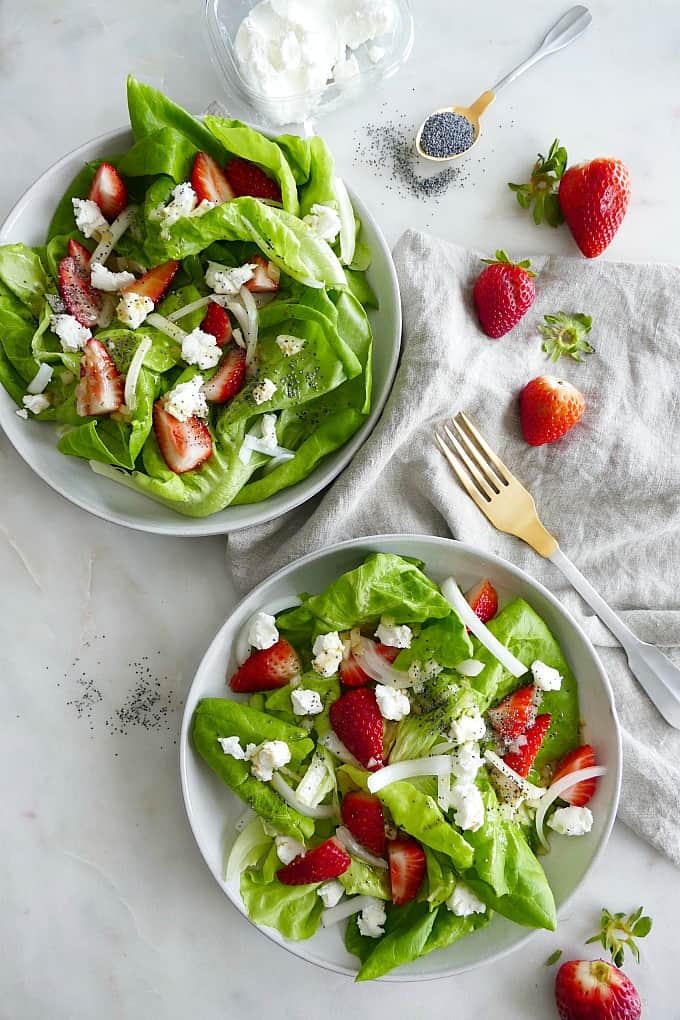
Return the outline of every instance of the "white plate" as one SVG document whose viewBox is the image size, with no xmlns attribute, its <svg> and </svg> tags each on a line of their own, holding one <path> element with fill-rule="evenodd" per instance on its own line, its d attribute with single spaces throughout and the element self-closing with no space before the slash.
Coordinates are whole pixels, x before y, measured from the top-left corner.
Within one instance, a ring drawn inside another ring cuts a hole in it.
<svg viewBox="0 0 680 1020">
<path fill-rule="evenodd" d="M 303 503 L 330 484 L 349 462 L 373 429 L 388 397 L 397 367 L 401 338 L 401 308 L 397 277 L 389 249 L 374 218 L 350 188 L 350 196 L 363 225 L 363 235 L 371 249 L 373 258 L 368 277 L 381 306 L 369 315 L 374 336 L 372 411 L 360 430 L 342 447 L 324 459 L 307 478 L 260 503 L 231 507 L 203 519 L 188 518 L 138 493 L 93 473 L 85 461 L 62 455 L 56 449 L 56 429 L 54 425 L 32 421 L 25 422 L 15 414 L 16 404 L 0 386 L 0 424 L 14 447 L 26 462 L 46 483 L 71 502 L 103 519 L 141 531 L 186 537 L 216 535 L 270 520 Z M 59 199 L 83 164 L 93 159 L 124 152 L 131 146 L 133 139 L 129 130 L 121 129 L 93 139 L 64 157 L 45 172 L 20 199 L 0 229 L 0 244 L 23 242 L 29 245 L 44 244 L 47 228 Z"/>
<path fill-rule="evenodd" d="M 552 852 L 542 860 L 560 913 L 605 848 L 615 818 L 621 778 L 621 742 L 611 687 L 592 645 L 576 622 L 544 587 L 507 561 L 453 540 L 424 536 L 376 536 L 349 541 L 297 560 L 261 584 L 239 604 L 213 640 L 199 668 L 187 698 L 180 739 L 181 782 L 187 813 L 198 846 L 217 883 L 241 913 L 245 914 L 237 882 L 224 883 L 224 850 L 234 838 L 236 820 L 245 812 L 244 804 L 217 778 L 193 750 L 190 739 L 190 723 L 195 707 L 202 698 L 231 696 L 224 679 L 237 666 L 232 651 L 236 639 L 251 614 L 262 609 L 276 612 L 293 603 L 298 592 L 319 592 L 342 573 L 357 566 L 369 552 L 382 551 L 419 558 L 425 562 L 427 574 L 439 583 L 452 574 L 464 588 L 487 576 L 499 592 L 501 604 L 521 595 L 544 619 L 558 640 L 577 678 L 585 741 L 591 741 L 597 749 L 599 762 L 609 768 L 590 803 L 595 820 L 591 834 L 577 838 L 554 836 Z M 535 932 L 496 916 L 489 925 L 448 948 L 433 953 L 386 976 L 385 981 L 421 980 L 449 976 L 493 961 L 523 945 Z M 276 930 L 262 926 L 265 935 L 299 957 L 333 971 L 355 975 L 357 960 L 344 949 L 342 924 L 302 942 L 286 941 Z"/>
</svg>

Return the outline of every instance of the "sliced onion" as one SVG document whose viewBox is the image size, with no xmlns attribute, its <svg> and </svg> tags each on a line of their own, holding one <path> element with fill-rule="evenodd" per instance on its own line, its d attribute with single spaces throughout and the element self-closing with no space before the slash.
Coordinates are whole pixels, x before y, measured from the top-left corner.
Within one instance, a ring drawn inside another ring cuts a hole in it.
<svg viewBox="0 0 680 1020">
<path fill-rule="evenodd" d="M 569 789 L 583 781 L 603 776 L 607 773 L 607 768 L 603 766 L 591 766 L 566 775 L 560 778 L 544 791 L 540 799 L 535 818 L 536 828 L 539 840 L 546 849 L 549 845 L 544 834 L 543 825 L 546 813 L 554 801 Z"/>
<path fill-rule="evenodd" d="M 364 671 L 370 677 L 378 682 L 396 689 L 403 689 L 413 686 L 414 680 L 405 672 L 397 669 L 389 663 L 377 652 L 375 644 L 368 639 L 363 639 L 354 653 L 355 659 Z"/>
<path fill-rule="evenodd" d="M 335 194 L 338 203 L 341 226 L 339 239 L 340 243 L 340 258 L 345 265 L 349 266 L 354 257 L 356 242 L 356 228 L 353 208 L 344 181 L 337 176 L 333 182 Z"/>
<path fill-rule="evenodd" d="M 232 338 L 236 345 L 242 349 L 246 349 L 246 345 L 241 329 L 239 328 L 234 328 L 232 331 Z"/>
<path fill-rule="evenodd" d="M 340 826 L 336 830 L 335 836 L 349 854 L 367 864 L 379 869 L 388 870 L 388 864 L 386 860 L 373 854 L 362 846 L 354 837 L 349 829 L 344 826 Z"/>
<path fill-rule="evenodd" d="M 278 446 L 270 446 L 261 438 L 247 433 L 244 437 L 243 446 L 247 449 L 274 457 L 274 456 L 282 460 L 289 460 L 294 458 L 295 453 L 289 449 Z"/>
<path fill-rule="evenodd" d="M 90 258 L 90 264 L 98 262 L 104 265 L 111 254 L 113 248 L 133 222 L 137 211 L 137 206 L 132 205 L 127 207 L 110 225 L 107 230 L 103 232 L 101 239 Z"/>
<path fill-rule="evenodd" d="M 525 796 L 534 799 L 540 799 L 544 794 L 546 790 L 531 783 L 514 770 L 499 756 L 491 750 L 484 751 L 484 759 L 502 774 L 514 781 L 522 791 Z"/>
<path fill-rule="evenodd" d="M 53 373 L 53 367 L 42 362 L 36 374 L 28 385 L 27 390 L 27 394 L 37 395 L 43 393 L 46 387 L 51 380 Z"/>
<path fill-rule="evenodd" d="M 450 773 L 437 776 L 437 799 L 440 809 L 444 812 L 448 809 L 451 786 L 451 774 Z"/>
<path fill-rule="evenodd" d="M 319 743 L 344 763 L 363 769 L 364 768 L 352 753 L 348 750 L 344 744 L 333 730 L 329 730 L 325 735 L 319 738 Z"/>
<path fill-rule="evenodd" d="M 322 912 L 321 919 L 323 927 L 329 927 L 361 911 L 370 906 L 375 902 L 375 898 L 367 895 L 353 896 L 345 899 L 335 906 L 331 908 L 327 908 Z"/>
<path fill-rule="evenodd" d="M 401 761 L 383 768 L 371 774 L 368 779 L 367 784 L 370 793 L 376 793 L 392 783 L 420 776 L 436 776 L 450 774 L 452 770 L 452 761 L 449 755 L 433 755 L 415 759 Z"/>
<path fill-rule="evenodd" d="M 527 667 L 518 659 L 495 637 L 474 612 L 462 594 L 454 578 L 450 576 L 441 586 L 442 593 L 451 606 L 457 611 L 463 622 L 487 650 L 491 652 L 512 675 L 518 678 L 528 672 Z"/>
<path fill-rule="evenodd" d="M 457 750 L 461 745 L 452 741 L 446 741 L 435 745 L 431 748 L 430 753 L 432 755 L 446 754 Z"/>
<path fill-rule="evenodd" d="M 124 393 L 124 400 L 126 405 L 130 411 L 135 411 L 137 403 L 136 392 L 137 385 L 144 359 L 152 344 L 150 337 L 144 336 L 140 341 L 130 363 L 126 377 Z"/>
<path fill-rule="evenodd" d="M 470 659 L 460 662 L 455 668 L 456 672 L 463 676 L 471 678 L 477 677 L 482 672 L 485 667 L 485 663 L 475 659 Z"/>
<path fill-rule="evenodd" d="M 271 785 L 286 803 L 287 803 L 302 815 L 316 819 L 324 819 L 337 817 L 337 810 L 335 806 L 331 805 L 322 805 L 315 807 L 311 807 L 301 802 L 297 796 L 295 790 L 290 786 L 279 772 L 274 772 L 271 782 Z"/>
<path fill-rule="evenodd" d="M 246 371 L 248 375 L 251 371 L 255 363 L 255 359 L 258 336 L 258 313 L 257 306 L 251 293 L 246 286 L 240 287 L 239 296 L 246 311 L 248 326 L 246 352 Z"/>
<path fill-rule="evenodd" d="M 174 322 L 207 305 L 214 300 L 213 296 L 211 295 L 196 300 L 185 305 L 177 309 L 168 315 L 168 319 Z"/>
<path fill-rule="evenodd" d="M 156 312 L 152 312 L 146 317 L 146 322 L 153 326 L 161 332 L 181 344 L 187 335 L 187 333 L 172 321 Z"/>
</svg>

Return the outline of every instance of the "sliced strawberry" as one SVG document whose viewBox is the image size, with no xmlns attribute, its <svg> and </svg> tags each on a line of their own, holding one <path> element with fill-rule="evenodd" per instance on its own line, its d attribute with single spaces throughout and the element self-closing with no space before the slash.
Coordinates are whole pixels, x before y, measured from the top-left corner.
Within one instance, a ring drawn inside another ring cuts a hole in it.
<svg viewBox="0 0 680 1020">
<path fill-rule="evenodd" d="M 87 197 L 98 205 L 105 218 L 110 221 L 114 220 L 127 206 L 127 188 L 118 171 L 108 163 L 104 162 L 98 168 L 94 177 Z"/>
<path fill-rule="evenodd" d="M 197 417 L 192 417 L 185 421 L 181 421 L 166 410 L 160 399 L 154 404 L 153 415 L 153 426 L 161 453 L 168 467 L 178 475 L 195 469 L 212 456 L 213 450 L 212 438 L 204 421 Z"/>
<path fill-rule="evenodd" d="M 67 255 L 74 259 L 77 269 L 85 278 L 89 279 L 91 252 L 82 244 L 74 239 L 69 239 L 67 247 Z"/>
<path fill-rule="evenodd" d="M 341 682 L 347 687 L 362 687 L 373 681 L 372 678 L 363 670 L 354 656 L 350 654 L 350 657 L 342 662 L 340 668 L 340 672 Z M 379 643 L 374 646 L 376 651 L 388 662 L 392 664 L 402 649 L 395 648 Z"/>
<path fill-rule="evenodd" d="M 350 867 L 351 861 L 350 857 L 335 839 L 331 838 L 318 846 L 310 850 L 303 856 L 299 856 L 287 865 L 277 871 L 277 877 L 281 883 L 292 886 L 309 884 L 326 881 L 336 878 L 344 873 Z"/>
<path fill-rule="evenodd" d="M 527 776 L 537 756 L 544 738 L 550 726 L 551 718 L 550 714 L 544 714 L 537 717 L 533 725 L 524 733 L 525 743 L 516 751 L 508 753 L 504 757 L 505 763 L 521 776 Z"/>
<path fill-rule="evenodd" d="M 332 728 L 340 739 L 363 766 L 373 771 L 383 766 L 383 720 L 376 699 L 374 689 L 358 688 L 349 690 L 331 705 L 329 714 Z"/>
<path fill-rule="evenodd" d="M 225 169 L 226 176 L 234 192 L 238 197 L 247 196 L 274 201 L 280 203 L 282 199 L 281 191 L 279 185 L 262 171 L 256 164 L 240 158 L 235 158 L 230 160 Z"/>
<path fill-rule="evenodd" d="M 162 299 L 170 286 L 179 268 L 179 261 L 171 260 L 152 268 L 123 289 L 122 293 L 133 293 L 148 297 L 156 304 Z"/>
<path fill-rule="evenodd" d="M 242 349 L 234 346 L 228 350 L 221 362 L 214 376 L 204 384 L 203 390 L 206 400 L 213 403 L 223 404 L 238 394 L 245 384 L 246 372 L 246 352 Z"/>
<path fill-rule="evenodd" d="M 124 400 L 124 383 L 107 349 L 99 340 L 92 338 L 85 345 L 80 363 L 80 381 L 76 389 L 76 407 L 78 415 L 84 417 L 108 413 L 119 410 Z"/>
<path fill-rule="evenodd" d="M 222 169 L 212 156 L 204 152 L 198 152 L 195 158 L 191 175 L 191 184 L 200 202 L 205 200 L 219 204 L 229 201 L 235 197 L 235 193 Z"/>
<path fill-rule="evenodd" d="M 302 670 L 302 664 L 295 650 L 286 639 L 281 638 L 269 648 L 252 652 L 233 675 L 229 681 L 229 685 L 235 693 L 251 693 L 276 689 L 284 686 Z"/>
<path fill-rule="evenodd" d="M 222 306 L 213 301 L 208 304 L 206 314 L 200 327 L 203 332 L 213 335 L 217 343 L 220 347 L 224 346 L 230 342 L 232 338 L 232 328 L 231 321 L 227 312 Z"/>
<path fill-rule="evenodd" d="M 596 765 L 595 753 L 591 745 L 585 744 L 570 752 L 560 761 L 552 778 L 552 782 L 577 771 Z M 583 780 L 560 794 L 561 799 L 574 806 L 584 806 L 590 801 L 596 789 L 597 779 L 593 778 L 588 780 Z"/>
<path fill-rule="evenodd" d="M 395 905 L 400 906 L 414 899 L 417 895 L 426 871 L 426 856 L 421 846 L 415 839 L 403 838 L 387 841 L 387 848 L 392 899 Z"/>
<path fill-rule="evenodd" d="M 496 706 L 488 710 L 487 716 L 493 727 L 506 743 L 510 743 L 527 730 L 535 722 L 537 711 L 537 693 L 533 684 L 519 689 L 512 693 Z"/>
<path fill-rule="evenodd" d="M 102 309 L 102 296 L 91 285 L 88 278 L 84 276 L 79 267 L 79 263 L 74 256 L 67 256 L 59 262 L 58 271 L 60 293 L 67 312 L 75 317 L 82 326 L 91 327 L 97 325 Z"/>
<path fill-rule="evenodd" d="M 498 596 L 496 590 L 488 579 L 482 579 L 479 583 L 470 589 L 465 596 L 469 604 L 475 613 L 482 622 L 486 623 L 496 615 L 498 608 Z"/>
<path fill-rule="evenodd" d="M 402 649 L 386 645 L 382 643 L 376 643 L 375 649 L 388 663 L 393 663 L 400 653 Z"/>
<path fill-rule="evenodd" d="M 262 256 L 258 254 L 249 259 L 249 263 L 255 266 L 252 278 L 245 285 L 247 289 L 254 293 L 264 293 L 278 291 L 280 286 L 280 271 L 277 265 L 267 260 Z"/>
<path fill-rule="evenodd" d="M 386 846 L 385 825 L 382 805 L 378 799 L 363 791 L 350 791 L 342 800 L 341 811 L 343 823 L 356 839 L 367 849 L 378 856 L 384 856 Z"/>
</svg>

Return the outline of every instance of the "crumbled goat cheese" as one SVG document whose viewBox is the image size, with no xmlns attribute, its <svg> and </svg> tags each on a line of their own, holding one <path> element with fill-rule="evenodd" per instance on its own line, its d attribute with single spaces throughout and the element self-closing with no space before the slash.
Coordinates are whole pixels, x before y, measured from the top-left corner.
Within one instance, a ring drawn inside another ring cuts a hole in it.
<svg viewBox="0 0 680 1020">
<path fill-rule="evenodd" d="M 91 331 L 88 327 L 82 326 L 74 316 L 69 314 L 59 314 L 50 316 L 51 330 L 57 335 L 65 352 L 75 352 L 81 350 L 92 335 Z"/>
<path fill-rule="evenodd" d="M 109 228 L 109 223 L 104 217 L 98 205 L 94 201 L 87 199 L 72 198 L 72 202 L 76 225 L 86 238 L 90 238 Z"/>
<path fill-rule="evenodd" d="M 180 421 L 186 421 L 192 417 L 208 418 L 208 406 L 202 388 L 204 381 L 202 375 L 196 375 L 186 382 L 178 384 L 175 388 L 167 392 L 163 399 L 163 404 L 166 411 Z"/>
<path fill-rule="evenodd" d="M 279 638 L 279 632 L 277 628 L 274 616 L 263 612 L 259 612 L 252 617 L 249 624 L 248 633 L 248 643 L 250 647 L 260 650 L 268 649 L 278 642 Z"/>
<path fill-rule="evenodd" d="M 333 676 L 338 670 L 343 657 L 344 645 L 337 631 L 326 633 L 316 637 L 313 647 L 314 658 L 312 664 L 314 670 L 322 676 L 327 677 Z"/>
<path fill-rule="evenodd" d="M 340 232 L 341 226 L 340 218 L 336 210 L 329 206 L 315 203 L 311 207 L 310 213 L 303 217 L 303 221 L 316 235 L 330 243 L 334 242 Z"/>
<path fill-rule="evenodd" d="M 580 836 L 590 832 L 593 824 L 593 815 L 588 807 L 580 807 L 570 806 L 557 809 L 548 821 L 548 826 L 559 834 L 570 836 Z"/>
<path fill-rule="evenodd" d="M 400 721 L 410 713 L 410 702 L 408 696 L 402 691 L 384 685 L 378 684 L 375 689 L 376 700 L 382 717 L 387 720 Z"/>
<path fill-rule="evenodd" d="M 290 357 L 300 352 L 305 347 L 305 340 L 291 335 L 282 334 L 276 337 L 276 342 L 285 357 Z"/>
<path fill-rule="evenodd" d="M 449 734 L 451 741 L 458 743 L 465 743 L 469 741 L 474 741 L 482 739 L 485 735 L 486 731 L 486 725 L 482 717 L 477 709 L 473 711 L 462 715 L 451 723 Z"/>
<path fill-rule="evenodd" d="M 477 831 L 484 824 L 484 805 L 480 790 L 471 781 L 458 781 L 451 791 L 449 797 L 449 806 L 454 809 L 454 823 L 463 830 Z"/>
<path fill-rule="evenodd" d="M 251 772 L 255 778 L 266 782 L 272 779 L 274 771 L 289 763 L 291 759 L 291 753 L 287 743 L 279 740 L 265 741 L 256 748 L 251 759 Z"/>
<path fill-rule="evenodd" d="M 132 291 L 123 294 L 116 306 L 116 315 L 123 324 L 134 330 L 139 327 L 146 318 L 154 309 L 154 302 L 150 297 L 136 293 Z"/>
<path fill-rule="evenodd" d="M 316 715 L 323 711 L 323 704 L 319 693 L 316 691 L 299 687 L 295 689 L 291 692 L 291 700 L 293 712 L 296 716 L 307 716 Z"/>
<path fill-rule="evenodd" d="M 305 855 L 306 850 L 304 844 L 293 838 L 288 836 L 276 835 L 275 840 L 276 852 L 279 859 L 283 865 L 287 865 L 298 857 Z"/>
<path fill-rule="evenodd" d="M 386 910 L 383 901 L 374 898 L 373 901 L 365 906 L 360 913 L 357 919 L 357 926 L 361 935 L 373 938 L 378 938 L 384 934 L 384 926 L 386 919 Z"/>
<path fill-rule="evenodd" d="M 469 916 L 473 914 L 482 913 L 486 912 L 486 906 L 467 885 L 460 881 L 458 881 L 451 896 L 445 901 L 447 907 L 454 915 L 462 917 Z"/>
<path fill-rule="evenodd" d="M 540 691 L 551 691 L 560 690 L 563 679 L 559 671 L 551 667 L 539 660 L 535 660 L 531 666 L 531 670 L 535 685 Z"/>
<path fill-rule="evenodd" d="M 181 354 L 182 358 L 188 365 L 196 365 L 203 370 L 214 368 L 220 360 L 222 352 L 214 335 L 205 332 L 197 326 L 182 339 Z"/>
<path fill-rule="evenodd" d="M 342 898 L 345 891 L 343 885 L 337 879 L 333 879 L 326 882 L 318 887 L 317 892 L 323 903 L 325 908 L 330 908 L 337 905 Z"/>
<path fill-rule="evenodd" d="M 107 292 L 116 292 L 135 282 L 135 275 L 127 271 L 119 272 L 112 272 L 100 262 L 94 262 L 91 266 L 91 271 L 90 282 L 95 289 Z"/>
<path fill-rule="evenodd" d="M 380 642 L 388 646 L 402 649 L 409 648 L 412 640 L 412 632 L 410 627 L 406 625 L 396 626 L 391 618 L 383 617 L 378 627 L 374 633 Z"/>
<path fill-rule="evenodd" d="M 247 263 L 239 267 L 231 268 L 215 262 L 209 262 L 205 275 L 205 282 L 215 293 L 226 295 L 236 295 L 242 286 L 252 279 L 256 268 L 254 264 Z"/>
</svg>

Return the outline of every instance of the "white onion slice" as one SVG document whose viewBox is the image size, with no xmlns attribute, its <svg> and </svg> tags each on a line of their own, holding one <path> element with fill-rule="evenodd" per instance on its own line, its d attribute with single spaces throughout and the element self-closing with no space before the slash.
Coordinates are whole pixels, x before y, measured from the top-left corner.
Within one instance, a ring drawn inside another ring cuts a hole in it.
<svg viewBox="0 0 680 1020">
<path fill-rule="evenodd" d="M 155 312 L 151 312 L 147 317 L 145 321 L 172 339 L 181 344 L 187 335 L 186 331 L 164 316 Z"/>
<path fill-rule="evenodd" d="M 255 359 L 258 336 L 258 313 L 257 306 L 251 293 L 246 286 L 240 288 L 239 295 L 246 312 L 248 325 L 246 353 L 246 374 L 250 373 L 255 363 Z"/>
<path fill-rule="evenodd" d="M 297 796 L 295 790 L 290 786 L 279 772 L 274 772 L 271 782 L 271 785 L 276 791 L 282 799 L 301 814 L 311 818 L 317 819 L 336 818 L 338 813 L 336 807 L 332 805 L 321 805 L 316 807 L 312 807 L 302 803 Z"/>
<path fill-rule="evenodd" d="M 356 228 L 353 208 L 344 181 L 337 176 L 333 182 L 333 186 L 338 204 L 341 224 L 339 239 L 340 243 L 340 258 L 345 265 L 349 266 L 354 257 L 356 242 Z"/>
<path fill-rule="evenodd" d="M 546 813 L 554 801 L 569 789 L 583 781 L 602 776 L 608 771 L 605 766 L 591 766 L 566 775 L 562 777 L 545 790 L 540 799 L 535 818 L 536 828 L 539 840 L 546 849 L 549 845 L 544 834 L 543 825 Z"/>
<path fill-rule="evenodd" d="M 326 909 L 322 912 L 321 919 L 323 927 L 329 927 L 355 914 L 360 912 L 375 902 L 375 898 L 367 895 L 353 896 L 345 899 L 335 906 L 331 908 Z"/>
<path fill-rule="evenodd" d="M 444 812 L 449 808 L 449 800 L 451 788 L 451 773 L 442 775 L 438 775 L 437 780 L 437 799 L 440 809 Z"/>
<path fill-rule="evenodd" d="M 385 767 L 371 774 L 368 779 L 367 784 L 369 792 L 376 793 L 392 783 L 420 776 L 436 776 L 450 774 L 452 770 L 452 761 L 450 756 L 442 755 L 433 756 L 401 761 Z"/>
<path fill-rule="evenodd" d="M 527 673 L 528 668 L 518 659 L 495 637 L 474 612 L 462 594 L 454 578 L 450 576 L 441 586 L 442 593 L 451 606 L 457 611 L 463 622 L 487 650 L 491 652 L 512 675 L 518 678 Z"/>
<path fill-rule="evenodd" d="M 319 743 L 323 746 L 345 764 L 349 764 L 360 769 L 364 768 L 355 756 L 351 753 L 333 730 L 329 730 L 325 735 L 319 738 Z"/>
<path fill-rule="evenodd" d="M 354 653 L 355 659 L 364 671 L 370 677 L 378 682 L 396 689 L 401 689 L 413 686 L 414 680 L 405 672 L 397 669 L 385 660 L 376 650 L 375 644 L 368 639 L 363 639 Z"/>
<path fill-rule="evenodd" d="M 98 262 L 104 265 L 109 257 L 115 245 L 132 223 L 138 208 L 133 205 L 127 207 L 110 225 L 108 229 L 102 233 L 102 237 L 90 258 L 90 264 Z"/>
<path fill-rule="evenodd" d="M 446 741 L 435 745 L 431 748 L 429 753 L 432 755 L 447 754 L 459 749 L 461 745 L 453 741 Z"/>
<path fill-rule="evenodd" d="M 168 319 L 174 322 L 207 305 L 214 300 L 213 295 L 209 296 L 206 296 L 189 303 L 177 309 L 168 315 Z"/>
<path fill-rule="evenodd" d="M 124 400 L 126 405 L 130 411 L 135 411 L 137 404 L 136 392 L 137 384 L 143 363 L 145 357 L 152 344 L 150 337 L 144 336 L 140 341 L 130 363 L 126 377 L 124 393 Z"/>
<path fill-rule="evenodd" d="M 362 846 L 345 826 L 341 826 L 336 829 L 336 837 L 348 853 L 367 864 L 382 870 L 388 870 L 388 864 L 386 860 L 373 854 Z"/>
<path fill-rule="evenodd" d="M 27 387 L 27 393 L 33 395 L 42 394 L 51 380 L 53 373 L 53 367 L 43 362 L 37 372 Z"/>
<path fill-rule="evenodd" d="M 536 786 L 520 775 L 514 770 L 499 756 L 494 752 L 490 750 L 485 750 L 484 755 L 485 760 L 494 767 L 502 774 L 514 781 L 522 791 L 525 797 L 533 799 L 539 799 L 545 794 L 545 788 Z"/>
<path fill-rule="evenodd" d="M 461 675 L 466 677 L 473 678 L 479 675 L 485 667 L 485 664 L 479 660 L 473 659 L 469 659 L 461 662 L 455 666 L 455 670 Z"/>
<path fill-rule="evenodd" d="M 294 458 L 295 452 L 277 445 L 273 446 L 267 445 L 262 438 L 247 433 L 244 437 L 243 444 L 246 449 L 258 452 L 274 457 L 274 456 L 282 460 L 289 460 Z"/>
</svg>

